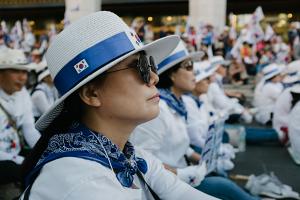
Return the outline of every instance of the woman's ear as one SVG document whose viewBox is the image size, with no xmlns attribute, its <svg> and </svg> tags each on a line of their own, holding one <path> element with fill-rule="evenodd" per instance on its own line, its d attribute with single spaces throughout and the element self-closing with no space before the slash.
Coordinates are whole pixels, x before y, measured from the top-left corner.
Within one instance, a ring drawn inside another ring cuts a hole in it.
<svg viewBox="0 0 300 200">
<path fill-rule="evenodd" d="M 79 95 L 82 101 L 86 104 L 94 107 L 98 107 L 101 106 L 100 94 L 98 90 L 91 84 L 87 84 L 82 87 L 79 92 Z"/>
</svg>

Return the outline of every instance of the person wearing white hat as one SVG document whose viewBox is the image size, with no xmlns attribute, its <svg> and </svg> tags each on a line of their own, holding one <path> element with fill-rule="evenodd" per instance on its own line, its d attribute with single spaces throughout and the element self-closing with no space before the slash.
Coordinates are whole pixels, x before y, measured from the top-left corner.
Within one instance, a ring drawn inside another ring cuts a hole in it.
<svg viewBox="0 0 300 200">
<path fill-rule="evenodd" d="M 36 85 L 31 92 L 31 97 L 33 104 L 33 113 L 36 121 L 43 113 L 45 113 L 58 98 L 58 93 L 54 86 L 52 78 L 51 78 L 49 69 L 48 69 L 46 61 L 44 60 L 38 64 L 38 68 L 36 69 L 37 79 L 37 83 Z"/>
<path fill-rule="evenodd" d="M 274 110 L 274 106 L 277 99 L 282 92 L 283 91 L 283 87 L 281 74 L 283 69 L 282 65 L 277 64 L 273 63 L 265 67 L 262 72 L 263 72 L 263 78 L 262 80 L 256 87 L 254 95 L 255 106 L 256 106 L 258 110 L 255 116 L 256 121 L 262 124 L 264 124 L 271 123 Z"/>
<path fill-rule="evenodd" d="M 165 60 L 158 64 L 158 72 L 160 80 L 158 85 L 161 100 L 159 104 L 160 110 L 159 116 L 152 120 L 138 126 L 135 130 L 130 140 L 137 146 L 142 148 L 161 160 L 164 164 L 165 168 L 176 174 L 182 180 L 199 190 L 221 199 L 251 199 L 253 198 L 228 179 L 221 177 L 206 177 L 206 163 L 200 164 L 200 155 L 190 148 L 190 140 L 187 131 L 187 126 L 186 121 L 188 116 L 186 108 L 181 96 L 186 92 L 191 92 L 195 87 L 195 79 L 193 71 L 193 60 L 199 59 L 202 53 L 196 52 L 190 55 L 182 41 L 177 47 Z M 193 163 L 193 165 L 188 165 L 188 163 Z"/>
<path fill-rule="evenodd" d="M 128 138 L 137 125 L 157 117 L 159 110 L 159 99 L 158 92 L 155 86 L 158 80 L 154 61 L 161 62 L 176 46 L 179 40 L 178 36 L 171 36 L 155 41 L 144 46 L 140 41 L 135 32 L 128 27 L 123 20 L 113 13 L 105 11 L 100 11 L 83 17 L 70 25 L 55 37 L 46 53 L 46 58 L 51 75 L 60 94 L 60 98 L 54 104 L 37 122 L 36 126 L 43 134 L 32 153 L 24 162 L 27 189 L 20 199 L 59 199 L 72 200 L 87 199 L 91 200 L 95 199 L 190 199 L 194 198 L 203 199 L 213 199 L 207 195 L 192 188 L 164 168 L 161 162 L 146 152 L 134 147 Z"/>
<path fill-rule="evenodd" d="M 283 80 L 285 87 L 284 91 L 282 92 L 276 101 L 274 108 L 274 113 L 272 123 L 273 127 L 276 131 L 279 134 L 284 136 L 282 142 L 285 143 L 287 142 L 288 126 L 288 116 L 291 110 L 291 104 L 292 100 L 291 89 L 294 85 L 300 85 L 300 61 L 298 60 L 299 61 L 294 61 L 287 65 L 286 75 Z"/>
<path fill-rule="evenodd" d="M 202 152 L 205 146 L 205 141 L 207 137 L 209 130 L 209 126 L 216 124 L 215 120 L 215 116 L 211 117 L 207 107 L 206 103 L 200 100 L 200 96 L 206 94 L 208 90 L 209 84 L 209 78 L 214 72 L 211 67 L 210 61 L 206 60 L 207 61 L 198 62 L 194 63 L 194 70 L 196 82 L 196 86 L 192 92 L 182 96 L 183 101 L 185 104 L 187 111 L 187 126 L 188 134 L 190 139 L 191 147 L 198 152 Z M 226 150 L 234 147 L 227 147 L 231 144 L 221 144 L 220 151 L 225 156 L 221 156 L 218 158 L 217 165 L 218 172 L 223 172 L 227 170 L 233 169 L 234 165 L 230 160 L 230 158 L 234 158 L 234 152 Z"/>
<path fill-rule="evenodd" d="M 0 122 L 1 126 L 0 131 L 0 183 L 6 183 L 12 181 L 21 181 L 21 168 L 20 166 L 25 157 L 23 157 L 25 142 L 31 149 L 35 144 L 40 136 L 39 132 L 35 129 L 32 111 L 32 105 L 30 97 L 27 91 L 24 87 L 27 79 L 27 73 L 29 69 L 27 63 L 24 53 L 20 50 L 7 49 L 6 49 L 0 51 Z M 20 154 L 22 150 L 22 155 Z"/>
<path fill-rule="evenodd" d="M 300 84 L 296 84 L 298 85 L 293 86 L 290 91 L 292 96 L 291 111 L 289 114 L 288 119 L 288 131 L 291 145 L 288 149 L 289 152 L 292 158 L 296 164 L 300 165 L 300 128 L 299 124 L 300 118 Z"/>
<path fill-rule="evenodd" d="M 224 67 L 223 66 L 227 64 L 223 57 L 219 56 L 214 56 L 216 57 L 211 58 L 210 62 L 215 69 L 216 74 L 215 75 L 210 77 L 211 81 L 207 94 L 208 99 L 211 104 L 215 110 L 216 110 L 220 113 L 222 113 L 222 115 L 230 117 L 230 116 L 235 115 L 239 118 L 243 119 L 245 122 L 249 123 L 252 121 L 252 117 L 246 109 L 239 103 L 238 99 L 227 96 L 223 88 L 223 82 L 222 84 L 223 77 L 227 76 L 226 75 L 226 71 Z"/>
</svg>

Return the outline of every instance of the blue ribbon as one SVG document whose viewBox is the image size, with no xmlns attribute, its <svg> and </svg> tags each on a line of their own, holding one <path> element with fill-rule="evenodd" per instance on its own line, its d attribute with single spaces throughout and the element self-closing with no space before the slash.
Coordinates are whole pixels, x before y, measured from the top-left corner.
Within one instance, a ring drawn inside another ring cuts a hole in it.
<svg viewBox="0 0 300 200">
<path fill-rule="evenodd" d="M 264 74 L 264 76 L 266 76 L 270 74 L 278 71 L 279 73 L 279 70 L 278 69 L 275 69 L 271 70 L 271 71 Z"/>
<path fill-rule="evenodd" d="M 60 94 L 62 96 L 72 88 L 78 83 L 86 77 L 104 66 L 108 63 L 113 61 L 131 51 L 135 49 L 132 43 L 124 31 L 115 35 L 98 43 L 82 52 L 75 57 L 64 66 L 58 73 L 54 79 L 54 83 Z M 78 63 L 84 59 L 88 66 L 88 67 L 78 74 L 74 66 Z"/>
<path fill-rule="evenodd" d="M 160 63 L 158 65 L 158 70 L 162 69 L 163 67 L 172 62 L 183 57 L 189 55 L 183 50 L 178 52 L 174 54 L 173 54 L 165 59 Z"/>
</svg>

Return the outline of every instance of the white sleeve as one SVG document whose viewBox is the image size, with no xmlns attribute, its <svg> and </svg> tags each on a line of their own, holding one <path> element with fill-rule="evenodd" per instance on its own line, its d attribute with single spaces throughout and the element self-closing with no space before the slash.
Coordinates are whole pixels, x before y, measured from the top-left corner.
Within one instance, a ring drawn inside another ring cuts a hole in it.
<svg viewBox="0 0 300 200">
<path fill-rule="evenodd" d="M 167 125 L 162 116 L 161 112 L 158 117 L 150 121 L 140 125 L 134 130 L 130 138 L 130 140 L 134 145 L 143 149 L 155 155 L 159 152 L 161 148 L 164 144 L 164 138 L 166 138 L 167 129 Z"/>
<path fill-rule="evenodd" d="M 46 96 L 44 92 L 39 90 L 35 91 L 32 95 L 31 100 L 32 98 L 32 102 L 37 109 L 39 113 L 45 113 L 48 109 L 50 106 L 50 104 L 49 104 Z"/>
<path fill-rule="evenodd" d="M 119 185 L 118 185 L 110 179 L 102 176 L 103 177 L 94 177 L 89 179 L 91 180 L 81 180 L 77 187 L 75 187 L 61 200 L 81 200 L 85 199 L 92 200 L 112 200 L 110 199 L 116 200 L 120 200 L 124 199 L 124 195 L 122 195 L 122 190 Z"/>
<path fill-rule="evenodd" d="M 22 123 L 22 131 L 24 135 L 24 137 L 29 146 L 32 148 L 36 143 L 40 137 L 40 133 L 35 129 L 34 123 L 34 119 L 32 111 L 32 103 L 30 97 L 28 93 L 24 93 L 28 95 L 24 95 L 23 97 L 24 109 L 24 113 Z"/>
<path fill-rule="evenodd" d="M 268 84 L 268 86 L 267 84 L 263 90 L 264 93 L 265 91 L 266 95 L 267 96 L 273 100 L 275 102 L 280 95 L 282 91 L 282 88 L 280 87 L 275 86 L 277 87 L 272 86 L 274 85 Z"/>
<path fill-rule="evenodd" d="M 209 101 L 211 102 L 214 107 L 215 108 L 219 110 L 229 110 L 233 107 L 232 102 L 229 97 L 225 95 L 225 94 L 221 89 L 216 83 L 211 83 L 208 90 L 208 93 L 207 93 Z"/>
<path fill-rule="evenodd" d="M 153 156 L 146 152 L 141 150 L 142 156 L 148 164 L 148 170 L 145 176 L 145 181 L 149 184 L 151 188 L 161 199 L 170 200 L 195 199 L 213 200 L 217 198 L 215 198 L 197 190 L 179 179 L 176 175 L 169 171 L 164 168 L 161 162 Z"/>
</svg>

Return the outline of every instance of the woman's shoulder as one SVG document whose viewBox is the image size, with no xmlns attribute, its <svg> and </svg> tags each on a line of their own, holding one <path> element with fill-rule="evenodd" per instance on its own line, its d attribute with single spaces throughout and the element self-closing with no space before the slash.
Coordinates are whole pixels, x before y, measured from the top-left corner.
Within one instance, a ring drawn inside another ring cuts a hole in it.
<svg viewBox="0 0 300 200">
<path fill-rule="evenodd" d="M 32 199 L 45 199 L 49 197 L 53 197 L 50 199 L 69 199 L 68 195 L 69 196 L 74 194 L 71 193 L 78 193 L 78 194 L 91 192 L 97 194 L 104 190 L 119 190 L 119 184 L 115 178 L 115 174 L 111 170 L 96 162 L 84 159 L 72 157 L 64 157 L 50 162 L 43 167 L 39 175 L 35 181 L 31 190 Z M 90 191 L 88 188 L 93 188 L 98 190 Z"/>
</svg>

